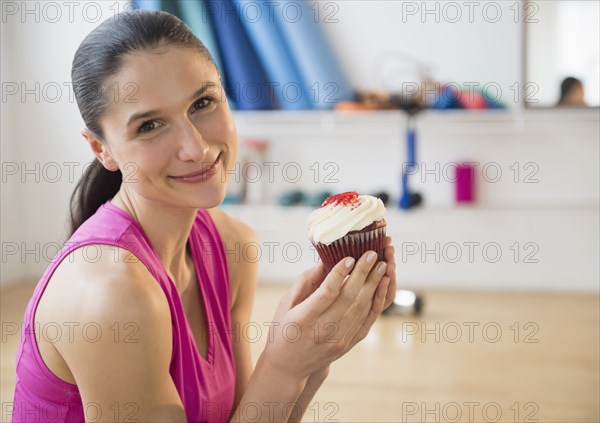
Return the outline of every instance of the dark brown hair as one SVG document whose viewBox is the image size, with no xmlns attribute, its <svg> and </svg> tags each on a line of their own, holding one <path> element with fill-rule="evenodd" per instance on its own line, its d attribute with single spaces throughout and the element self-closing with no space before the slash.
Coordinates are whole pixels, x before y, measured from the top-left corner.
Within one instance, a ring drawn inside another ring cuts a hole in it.
<svg viewBox="0 0 600 423">
<path fill-rule="evenodd" d="M 578 86 L 582 86 L 582 82 L 578 79 L 574 77 L 566 77 L 562 82 L 560 88 L 560 97 L 557 105 L 563 105 L 566 101 L 567 98 L 573 89 Z"/>
</svg>

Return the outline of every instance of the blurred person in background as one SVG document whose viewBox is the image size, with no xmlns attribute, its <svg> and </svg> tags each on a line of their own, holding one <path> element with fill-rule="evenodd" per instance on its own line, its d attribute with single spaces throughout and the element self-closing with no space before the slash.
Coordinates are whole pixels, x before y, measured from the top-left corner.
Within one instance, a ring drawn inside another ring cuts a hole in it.
<svg viewBox="0 0 600 423">
<path fill-rule="evenodd" d="M 563 106 L 567 107 L 571 106 L 578 107 L 585 107 L 587 106 L 584 99 L 584 90 L 583 83 L 578 79 L 574 77 L 567 77 L 562 81 L 560 89 L 560 98 L 556 106 Z"/>
</svg>

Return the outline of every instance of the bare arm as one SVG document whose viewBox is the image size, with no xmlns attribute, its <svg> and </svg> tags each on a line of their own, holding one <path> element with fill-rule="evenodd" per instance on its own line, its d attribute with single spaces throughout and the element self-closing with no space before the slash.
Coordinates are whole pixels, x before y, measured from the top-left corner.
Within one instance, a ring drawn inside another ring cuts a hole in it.
<svg viewBox="0 0 600 423">
<path fill-rule="evenodd" d="M 234 253 L 226 256 L 230 280 L 230 313 L 231 317 L 233 349 L 236 366 L 236 379 L 235 400 L 234 404 L 238 404 L 247 386 L 253 371 L 250 342 L 244 335 L 244 329 L 250 321 L 257 287 L 258 271 L 258 263 L 254 260 L 248 260 Z M 238 220 L 231 217 L 218 208 L 208 210 L 218 230 L 224 245 L 225 251 L 245 251 L 248 245 L 258 245 L 258 241 L 255 233 L 250 227 Z"/>
<path fill-rule="evenodd" d="M 235 406 L 238 412 L 230 419 L 235 422 L 256 421 L 283 421 L 287 419 L 281 417 L 285 412 L 281 405 L 293 404 L 304 388 L 304 381 L 292 381 L 285 383 L 283 379 L 287 375 L 277 375 L 265 365 L 264 360 L 259 360 L 255 370 L 252 365 L 250 341 L 245 337 L 243 328 L 250 322 L 257 284 L 258 272 L 258 265 L 256 261 L 243 259 L 234 254 L 226 256 L 230 275 L 231 293 L 231 317 L 233 329 L 233 345 L 236 364 L 236 385 Z M 258 240 L 253 230 L 242 222 L 232 218 L 219 209 L 212 209 L 210 212 L 225 245 L 225 251 L 234 251 L 245 250 L 247 246 L 254 243 L 258 246 Z M 284 384 L 286 389 L 281 389 Z"/>
<path fill-rule="evenodd" d="M 186 414 L 169 372 L 172 349 L 172 330 L 169 306 L 160 287 L 142 263 L 125 263 L 125 257 L 131 257 L 126 251 L 119 249 L 119 263 L 80 263 L 71 277 L 77 278 L 75 292 L 66 302 L 68 321 L 79 323 L 78 328 L 91 327 L 101 336 L 95 336 L 92 341 L 85 331 L 77 330 L 71 342 L 62 341 L 55 346 L 68 365 L 77 383 L 87 416 L 97 422 L 130 421 L 186 422 Z M 102 245 L 102 259 L 112 257 L 115 252 Z M 110 271 L 102 270 L 106 265 Z"/>
<path fill-rule="evenodd" d="M 253 371 L 250 340 L 245 335 L 245 330 L 250 322 L 257 284 L 258 272 L 258 263 L 242 259 L 230 267 L 232 280 L 231 283 L 235 290 L 235 294 L 232 299 L 231 310 L 231 317 L 233 328 L 234 337 L 233 344 L 236 363 L 236 387 L 235 404 L 239 403 L 244 392 L 248 384 Z M 253 231 L 248 228 L 242 228 L 242 233 L 240 239 L 242 243 L 241 249 L 244 250 L 244 246 L 257 241 Z"/>
</svg>

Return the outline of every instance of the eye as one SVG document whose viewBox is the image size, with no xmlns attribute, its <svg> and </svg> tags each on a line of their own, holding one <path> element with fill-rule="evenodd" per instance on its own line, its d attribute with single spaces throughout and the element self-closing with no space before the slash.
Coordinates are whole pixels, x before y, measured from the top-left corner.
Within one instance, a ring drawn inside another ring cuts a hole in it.
<svg viewBox="0 0 600 423">
<path fill-rule="evenodd" d="M 212 103 L 214 102 L 214 99 L 210 97 L 203 97 L 198 100 L 193 104 L 192 109 L 194 111 L 203 109 L 207 107 Z"/>
<path fill-rule="evenodd" d="M 158 128 L 158 122 L 155 120 L 149 120 L 144 122 L 143 122 L 138 129 L 137 132 L 139 134 L 150 132 Z"/>
</svg>

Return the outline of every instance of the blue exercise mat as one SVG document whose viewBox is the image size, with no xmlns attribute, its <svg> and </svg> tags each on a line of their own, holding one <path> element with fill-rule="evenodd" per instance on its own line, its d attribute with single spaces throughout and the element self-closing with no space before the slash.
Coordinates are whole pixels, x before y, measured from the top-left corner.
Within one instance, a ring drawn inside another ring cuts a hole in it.
<svg viewBox="0 0 600 423">
<path fill-rule="evenodd" d="M 268 77 L 257 56 L 252 45 L 245 32 L 234 5 L 230 0 L 208 0 L 209 16 L 213 25 L 225 71 L 224 80 L 227 93 L 239 110 L 268 110 L 276 108 L 276 102 L 269 85 Z"/>
<path fill-rule="evenodd" d="M 160 10 L 160 1 L 158 0 L 137 0 L 133 2 L 134 4 L 135 9 L 157 10 Z"/>
<path fill-rule="evenodd" d="M 274 5 L 274 17 L 283 35 L 301 75 L 305 87 L 310 94 L 309 100 L 313 108 L 322 109 L 332 109 L 338 101 L 353 99 L 353 92 L 335 59 L 323 33 L 319 25 L 315 20 L 315 12 L 308 7 L 313 4 L 303 0 L 278 0 Z"/>
<path fill-rule="evenodd" d="M 209 17 L 208 8 L 205 0 L 194 1 L 184 0 L 178 3 L 183 19 L 186 23 L 207 48 L 216 63 L 218 68 L 222 75 L 224 71 L 217 45 L 215 37 Z"/>
<path fill-rule="evenodd" d="M 273 11 L 264 1 L 248 0 L 237 0 L 238 8 L 242 24 L 266 72 L 270 82 L 273 83 L 273 90 L 281 108 L 285 110 L 311 109 L 310 93 L 306 88 L 289 49 L 276 22 L 271 17 Z"/>
</svg>

